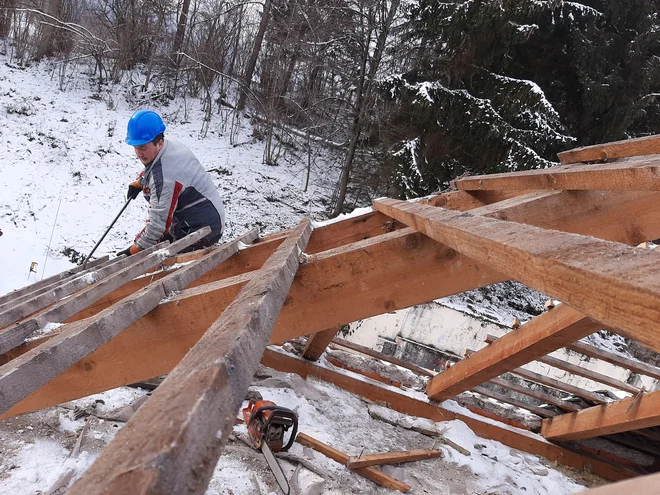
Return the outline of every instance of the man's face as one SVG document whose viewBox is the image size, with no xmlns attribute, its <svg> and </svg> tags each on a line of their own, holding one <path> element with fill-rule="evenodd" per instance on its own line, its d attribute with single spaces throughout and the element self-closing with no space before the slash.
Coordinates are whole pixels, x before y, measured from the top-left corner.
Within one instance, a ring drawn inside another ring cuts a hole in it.
<svg viewBox="0 0 660 495">
<path fill-rule="evenodd" d="M 156 145 L 151 142 L 138 146 L 134 146 L 135 151 L 137 156 L 144 165 L 146 165 L 152 161 L 153 161 L 164 145 L 164 141 L 160 140 Z"/>
</svg>

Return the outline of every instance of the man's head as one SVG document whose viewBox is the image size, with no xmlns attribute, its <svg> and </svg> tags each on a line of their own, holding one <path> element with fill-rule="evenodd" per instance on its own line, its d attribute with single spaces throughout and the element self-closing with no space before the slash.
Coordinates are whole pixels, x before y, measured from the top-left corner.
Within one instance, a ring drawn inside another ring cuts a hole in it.
<svg viewBox="0 0 660 495">
<path fill-rule="evenodd" d="M 156 112 L 149 110 L 138 110 L 131 118 L 128 123 L 126 142 L 130 145 L 134 146 L 136 154 L 143 164 L 146 165 L 154 160 L 164 145 L 164 133 L 166 127 L 162 119 Z"/>
</svg>

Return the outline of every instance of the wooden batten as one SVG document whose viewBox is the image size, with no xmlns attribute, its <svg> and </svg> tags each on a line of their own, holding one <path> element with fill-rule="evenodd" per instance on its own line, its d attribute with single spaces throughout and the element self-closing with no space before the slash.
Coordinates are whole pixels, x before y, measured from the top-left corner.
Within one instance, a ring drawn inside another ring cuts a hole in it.
<svg viewBox="0 0 660 495">
<path fill-rule="evenodd" d="M 324 352 L 328 345 L 336 335 L 341 328 L 340 325 L 314 334 L 309 335 L 303 352 L 303 357 L 314 361 L 318 360 Z"/>
<path fill-rule="evenodd" d="M 561 164 L 569 164 L 583 162 L 590 162 L 612 160 L 629 157 L 656 154 L 660 154 L 660 135 L 648 136 L 582 147 L 558 153 Z"/>
</svg>

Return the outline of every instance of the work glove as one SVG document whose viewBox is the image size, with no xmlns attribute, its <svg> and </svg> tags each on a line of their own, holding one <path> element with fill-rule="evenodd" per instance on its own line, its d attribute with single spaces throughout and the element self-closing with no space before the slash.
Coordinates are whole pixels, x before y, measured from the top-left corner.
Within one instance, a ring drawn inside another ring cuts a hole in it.
<svg viewBox="0 0 660 495">
<path fill-rule="evenodd" d="M 129 256 L 137 253 L 141 250 L 134 244 L 129 247 L 123 250 L 116 253 L 117 256 L 121 256 L 124 255 Z"/>
<path fill-rule="evenodd" d="M 142 189 L 142 187 L 139 181 L 136 181 L 129 184 L 128 189 L 127 196 L 127 200 L 129 199 L 133 200 L 136 199 Z"/>
</svg>

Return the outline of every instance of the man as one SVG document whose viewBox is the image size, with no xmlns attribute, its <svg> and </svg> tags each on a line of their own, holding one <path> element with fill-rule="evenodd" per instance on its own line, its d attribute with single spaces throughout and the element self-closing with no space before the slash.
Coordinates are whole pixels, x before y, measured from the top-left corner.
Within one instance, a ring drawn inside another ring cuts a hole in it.
<svg viewBox="0 0 660 495">
<path fill-rule="evenodd" d="M 210 246 L 220 239 L 225 224 L 224 207 L 218 191 L 208 174 L 190 150 L 183 144 L 163 137 L 166 127 L 160 115 L 150 110 L 138 110 L 128 122 L 126 142 L 134 147 L 137 156 L 145 167 L 137 180 L 129 185 L 127 198 L 135 199 L 141 190 L 149 205 L 149 215 L 145 227 L 136 237 L 133 245 L 117 254 L 132 255 L 165 240 L 174 241 L 206 226 L 212 227 L 211 233 L 187 250 L 192 250 Z"/>
</svg>

